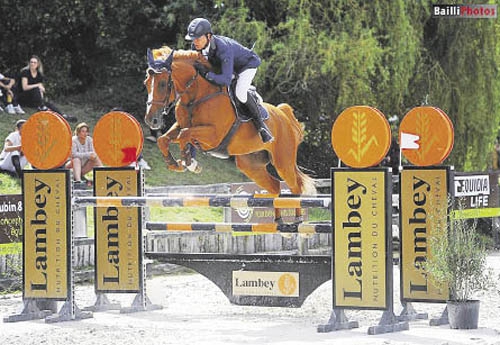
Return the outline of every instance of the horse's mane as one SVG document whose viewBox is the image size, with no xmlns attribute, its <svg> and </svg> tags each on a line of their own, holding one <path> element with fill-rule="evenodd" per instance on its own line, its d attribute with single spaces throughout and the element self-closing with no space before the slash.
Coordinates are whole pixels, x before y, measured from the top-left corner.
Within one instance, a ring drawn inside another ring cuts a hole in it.
<svg viewBox="0 0 500 345">
<path fill-rule="evenodd" d="M 198 52 L 194 50 L 174 50 L 174 61 L 181 61 L 193 64 L 194 61 L 199 61 L 209 66 L 207 60 Z M 152 50 L 154 60 L 166 60 L 172 51 L 171 47 L 166 46 L 162 46 L 161 48 L 155 49 Z"/>
<path fill-rule="evenodd" d="M 174 53 L 174 59 L 177 60 L 195 60 L 199 59 L 201 55 L 197 51 L 189 50 L 176 50 Z"/>
</svg>

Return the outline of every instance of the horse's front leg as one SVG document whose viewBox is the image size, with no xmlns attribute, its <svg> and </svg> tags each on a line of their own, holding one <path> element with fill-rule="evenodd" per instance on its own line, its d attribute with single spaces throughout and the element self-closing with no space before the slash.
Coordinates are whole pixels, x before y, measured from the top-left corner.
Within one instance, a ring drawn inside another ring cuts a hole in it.
<svg viewBox="0 0 500 345">
<path fill-rule="evenodd" d="M 204 126 L 198 126 L 186 128 L 181 129 L 178 137 L 177 138 L 181 151 L 183 161 L 187 168 L 191 171 L 197 173 L 201 172 L 201 168 L 193 157 L 194 151 L 192 144 L 195 141 L 201 144 L 207 144 L 208 146 L 212 146 L 211 143 L 213 143 L 218 139 L 215 135 L 215 127 L 210 125 L 206 125 Z"/>
<path fill-rule="evenodd" d="M 179 172 L 183 172 L 187 169 L 180 163 L 180 161 L 176 160 L 170 151 L 169 147 L 172 142 L 175 142 L 180 132 L 180 128 L 178 124 L 174 122 L 174 125 L 164 134 L 157 139 L 157 144 L 163 156 L 168 169 Z"/>
<path fill-rule="evenodd" d="M 202 125 L 198 126 L 190 127 L 186 128 L 182 128 L 177 138 L 182 152 L 184 151 L 188 143 L 197 142 L 205 146 L 214 147 L 218 144 L 217 140 L 217 136 L 215 131 L 216 127 L 212 125 Z"/>
</svg>

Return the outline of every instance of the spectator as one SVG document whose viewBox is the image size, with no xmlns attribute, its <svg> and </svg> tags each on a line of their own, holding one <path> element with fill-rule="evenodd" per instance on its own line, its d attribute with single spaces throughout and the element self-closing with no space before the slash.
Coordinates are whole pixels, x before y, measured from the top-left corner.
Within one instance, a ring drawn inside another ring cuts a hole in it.
<svg viewBox="0 0 500 345">
<path fill-rule="evenodd" d="M 37 108 L 40 110 L 45 110 L 49 109 L 58 113 L 68 121 L 73 122 L 77 121 L 76 117 L 62 113 L 54 104 L 45 101 L 45 92 L 43 68 L 42 62 L 38 56 L 34 55 L 30 59 L 28 65 L 21 70 L 21 84 L 19 96 L 19 103 L 27 107 Z"/>
<path fill-rule="evenodd" d="M 0 155 L 0 168 L 2 171 L 20 178 L 22 174 L 22 169 L 27 165 L 27 161 L 26 157 L 22 154 L 21 137 L 21 129 L 26 120 L 17 120 L 15 131 L 10 133 L 5 140 L 4 147 Z"/>
<path fill-rule="evenodd" d="M 88 135 L 90 128 L 84 121 L 75 127 L 74 134 L 72 141 L 72 153 L 71 160 L 66 164 L 66 168 L 73 168 L 73 176 L 75 189 L 85 188 L 86 184 L 82 179 L 89 172 L 95 167 L 100 167 L 102 164 L 94 149 L 92 138 Z"/>
<path fill-rule="evenodd" d="M 10 114 L 23 114 L 25 113 L 19 105 L 17 101 L 17 86 L 13 78 L 9 78 L 4 75 L 0 73 L 0 97 L 4 98 L 4 102 L 6 105 L 6 111 Z"/>
<path fill-rule="evenodd" d="M 151 170 L 151 168 L 146 160 L 144 159 L 143 154 L 142 152 L 141 152 L 138 157 L 137 164 L 136 162 L 131 163 L 130 166 L 134 166 L 135 168 L 136 164 L 138 165 L 137 166 L 142 168 L 145 170 Z"/>
</svg>

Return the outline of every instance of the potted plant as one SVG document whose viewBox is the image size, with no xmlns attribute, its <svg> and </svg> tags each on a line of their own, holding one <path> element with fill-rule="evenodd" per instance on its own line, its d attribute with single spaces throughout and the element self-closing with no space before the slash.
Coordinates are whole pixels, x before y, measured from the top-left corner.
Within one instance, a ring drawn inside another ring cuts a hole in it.
<svg viewBox="0 0 500 345">
<path fill-rule="evenodd" d="M 479 234 L 477 226 L 477 219 L 467 219 L 462 216 L 464 210 L 462 201 L 451 201 L 450 213 L 447 221 L 435 222 L 436 228 L 429 242 L 429 254 L 425 267 L 431 281 L 437 286 L 449 287 L 449 299 L 447 303 L 447 309 L 450 328 L 461 329 L 474 329 L 478 327 L 479 307 L 479 300 L 474 299 L 477 292 L 488 289 L 493 286 L 492 271 L 486 265 L 487 250 L 485 238 Z"/>
</svg>

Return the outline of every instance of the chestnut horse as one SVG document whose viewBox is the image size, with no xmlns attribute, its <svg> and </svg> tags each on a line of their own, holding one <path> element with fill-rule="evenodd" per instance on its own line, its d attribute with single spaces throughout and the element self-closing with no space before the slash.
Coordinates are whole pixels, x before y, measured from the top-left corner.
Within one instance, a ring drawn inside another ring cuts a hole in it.
<svg viewBox="0 0 500 345">
<path fill-rule="evenodd" d="M 298 148 L 303 138 L 302 127 L 294 115 L 292 107 L 287 104 L 274 105 L 262 103 L 269 114 L 269 119 L 265 121 L 276 140 L 264 144 L 252 122 L 243 123 L 231 130 L 237 118 L 226 87 L 214 85 L 199 75 L 193 64 L 198 61 L 210 67 L 207 60 L 195 51 L 173 51 L 166 46 L 152 52 L 148 51 L 149 68 L 145 82 L 148 93 L 148 101 L 145 122 L 155 130 L 161 126 L 161 114 L 175 103 L 176 123 L 163 135 L 157 141 L 158 146 L 163 155 L 169 169 L 177 171 L 186 171 L 181 161 L 176 161 L 168 148 L 171 143 L 178 143 L 186 166 L 190 164 L 189 144 L 195 145 L 199 150 L 208 151 L 219 148 L 225 137 L 232 131 L 232 137 L 224 148 L 228 155 L 234 155 L 237 168 L 262 188 L 274 195 L 280 194 L 280 181 L 268 172 L 266 166 L 271 163 L 279 175 L 287 184 L 293 194 L 301 194 L 314 195 L 316 191 L 313 179 L 300 171 L 296 161 Z M 276 209 L 276 221 L 281 222 L 280 209 Z M 301 221 L 300 209 L 296 211 L 296 221 Z"/>
</svg>

